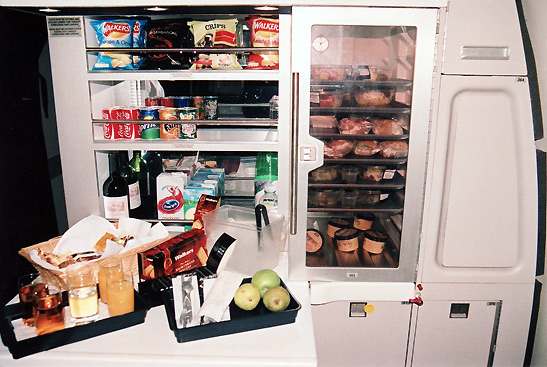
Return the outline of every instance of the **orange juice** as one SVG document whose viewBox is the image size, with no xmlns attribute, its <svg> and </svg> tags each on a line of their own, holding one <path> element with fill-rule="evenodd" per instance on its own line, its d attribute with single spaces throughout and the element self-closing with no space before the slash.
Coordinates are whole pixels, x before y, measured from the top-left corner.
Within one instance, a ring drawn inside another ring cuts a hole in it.
<svg viewBox="0 0 547 367">
<path fill-rule="evenodd" d="M 108 309 L 111 317 L 128 313 L 134 311 L 134 288 L 131 279 L 125 278 L 126 279 L 115 280 L 109 280 L 107 289 L 108 295 Z"/>
<path fill-rule="evenodd" d="M 112 264 L 114 265 L 103 266 L 99 269 L 98 276 L 98 281 L 99 287 L 100 297 L 103 303 L 108 303 L 107 281 L 111 279 L 114 280 L 119 280 L 123 278 L 123 272 L 121 268 L 121 264 Z"/>
</svg>

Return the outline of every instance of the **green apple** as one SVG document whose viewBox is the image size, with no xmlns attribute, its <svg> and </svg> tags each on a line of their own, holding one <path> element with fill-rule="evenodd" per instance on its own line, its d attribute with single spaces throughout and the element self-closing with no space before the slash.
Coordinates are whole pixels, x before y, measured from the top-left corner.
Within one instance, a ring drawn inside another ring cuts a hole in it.
<svg viewBox="0 0 547 367">
<path fill-rule="evenodd" d="M 265 293 L 263 297 L 263 302 L 266 308 L 272 312 L 276 312 L 285 310 L 288 306 L 290 302 L 290 295 L 288 291 L 284 288 L 279 286 L 268 289 Z"/>
<path fill-rule="evenodd" d="M 280 286 L 280 278 L 276 272 L 270 269 L 263 269 L 256 272 L 251 279 L 251 283 L 256 286 L 259 290 L 262 298 L 266 291 L 271 288 L 275 287 Z"/>
<path fill-rule="evenodd" d="M 240 308 L 247 311 L 253 310 L 257 305 L 261 299 L 260 292 L 257 287 L 250 283 L 247 283 L 240 286 L 236 291 L 234 295 L 234 303 Z"/>
</svg>

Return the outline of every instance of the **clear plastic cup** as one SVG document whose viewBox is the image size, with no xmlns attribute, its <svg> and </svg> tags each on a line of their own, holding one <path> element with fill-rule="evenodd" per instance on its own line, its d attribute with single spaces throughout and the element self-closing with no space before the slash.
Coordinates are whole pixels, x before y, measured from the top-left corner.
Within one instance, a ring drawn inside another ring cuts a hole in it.
<svg viewBox="0 0 547 367">
<path fill-rule="evenodd" d="M 357 201 L 358 193 L 359 192 L 351 190 L 347 190 L 342 194 L 341 203 L 342 208 L 355 208 L 356 206 Z"/>
<path fill-rule="evenodd" d="M 360 172 L 360 168 L 356 166 L 344 166 L 340 169 L 342 180 L 348 184 L 352 184 L 356 183 L 357 179 L 358 176 Z"/>
</svg>

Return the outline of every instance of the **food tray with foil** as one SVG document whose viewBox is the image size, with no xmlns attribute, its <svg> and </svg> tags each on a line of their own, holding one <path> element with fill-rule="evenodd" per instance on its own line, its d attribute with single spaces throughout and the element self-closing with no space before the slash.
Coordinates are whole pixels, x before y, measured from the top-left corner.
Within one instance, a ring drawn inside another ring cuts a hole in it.
<svg viewBox="0 0 547 367">
<path fill-rule="evenodd" d="M 169 325 L 179 343 L 238 333 L 242 332 L 294 323 L 298 312 L 301 308 L 301 305 L 294 297 L 283 281 L 281 281 L 281 286 L 288 290 L 290 297 L 290 301 L 288 306 L 284 311 L 272 312 L 267 309 L 261 300 L 256 308 L 250 311 L 243 310 L 236 306 L 233 299 L 229 306 L 230 316 L 230 320 L 205 324 L 181 329 L 177 327 L 176 317 L 174 309 L 173 293 L 172 289 L 165 290 L 162 294 L 163 298 Z M 250 283 L 251 278 L 244 278 L 241 284 Z"/>
<path fill-rule="evenodd" d="M 365 202 L 359 202 L 360 198 L 358 200 L 356 206 L 345 208 L 341 206 L 340 199 L 335 197 L 329 198 L 328 197 L 324 205 L 319 204 L 311 194 L 308 198 L 308 212 L 372 212 L 394 214 L 402 212 L 404 203 L 402 197 L 403 194 L 398 192 L 392 192 L 386 199 L 374 204 L 368 204 Z"/>
<path fill-rule="evenodd" d="M 0 334 L 3 344 L 8 348 L 14 359 L 18 359 L 30 355 L 49 350 L 65 345 L 84 340 L 143 323 L 149 308 L 148 304 L 141 298 L 137 291 L 134 296 L 135 303 L 133 312 L 113 317 L 108 316 L 107 306 L 99 301 L 99 320 L 79 326 L 70 325 L 70 312 L 68 308 L 68 299 L 67 292 L 63 292 L 63 303 L 65 315 L 65 329 L 38 336 L 35 335 L 34 327 L 24 325 L 21 319 L 19 303 L 5 305 L 1 310 L 0 329 Z"/>
</svg>

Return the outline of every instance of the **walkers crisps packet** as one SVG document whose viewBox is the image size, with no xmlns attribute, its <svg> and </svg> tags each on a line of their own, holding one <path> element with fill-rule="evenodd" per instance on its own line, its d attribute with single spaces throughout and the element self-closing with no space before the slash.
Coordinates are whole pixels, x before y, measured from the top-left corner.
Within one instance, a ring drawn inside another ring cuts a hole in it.
<svg viewBox="0 0 547 367">
<path fill-rule="evenodd" d="M 248 22 L 251 29 L 251 43 L 253 47 L 279 47 L 279 23 L 278 19 L 255 16 L 251 16 Z M 250 54 L 246 69 L 279 69 L 279 54 L 275 51 L 265 51 L 263 52 L 254 52 Z"/>
<path fill-rule="evenodd" d="M 107 19 L 105 20 L 95 20 L 90 22 L 91 26 L 95 30 L 99 47 L 107 49 L 112 48 L 121 48 L 144 47 L 144 25 L 147 20 L 141 19 Z M 132 70 L 138 68 L 142 62 L 142 58 L 128 53 L 110 52 L 106 50 L 99 52 L 97 60 L 92 70 Z"/>
</svg>

